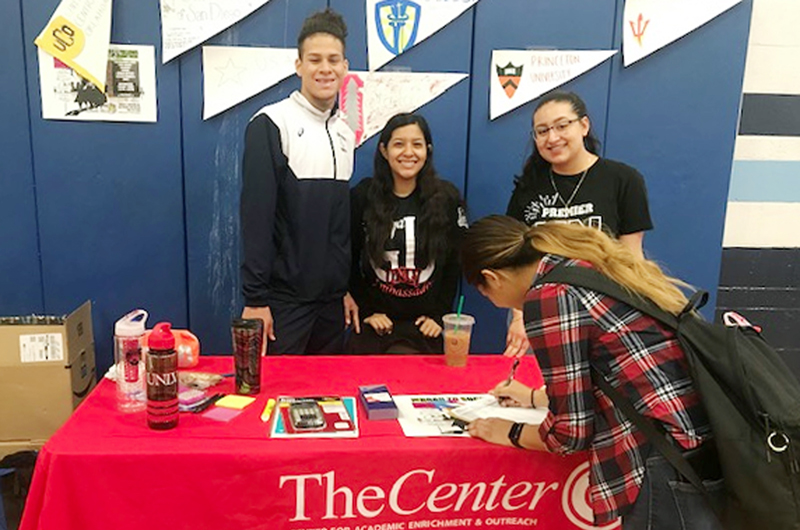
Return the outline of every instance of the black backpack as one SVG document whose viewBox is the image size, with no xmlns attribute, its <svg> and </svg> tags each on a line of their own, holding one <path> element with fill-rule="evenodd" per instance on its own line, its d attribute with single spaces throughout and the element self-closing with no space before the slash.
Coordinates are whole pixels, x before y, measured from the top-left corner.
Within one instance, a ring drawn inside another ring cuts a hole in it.
<svg viewBox="0 0 800 530">
<path fill-rule="evenodd" d="M 708 414 L 725 482 L 727 502 L 721 517 L 726 528 L 785 530 L 800 530 L 800 384 L 778 353 L 765 342 L 758 329 L 736 314 L 728 325 L 708 323 L 695 312 L 709 299 L 706 292 L 698 291 L 677 317 L 662 310 L 649 301 L 632 293 L 598 271 L 583 267 L 569 267 L 559 265 L 534 283 L 559 283 L 585 287 L 610 296 L 635 308 L 676 331 L 677 338 L 685 351 L 693 381 Z M 636 412 L 631 403 L 605 381 L 595 369 L 595 382 L 681 474 L 708 496 L 698 476 L 676 448 L 658 433 L 655 423 Z"/>
</svg>

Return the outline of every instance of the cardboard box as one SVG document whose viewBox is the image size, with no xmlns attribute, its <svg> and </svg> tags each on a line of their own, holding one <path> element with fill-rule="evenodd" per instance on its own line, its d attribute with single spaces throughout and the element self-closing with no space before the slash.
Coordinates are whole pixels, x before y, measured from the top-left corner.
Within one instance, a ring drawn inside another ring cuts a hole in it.
<svg viewBox="0 0 800 530">
<path fill-rule="evenodd" d="M 95 347 L 92 327 L 91 302 L 87 301 L 67 317 L 47 317 L 33 316 L 0 318 L 0 457 L 20 450 L 37 449 L 63 424 L 96 384 Z"/>
</svg>

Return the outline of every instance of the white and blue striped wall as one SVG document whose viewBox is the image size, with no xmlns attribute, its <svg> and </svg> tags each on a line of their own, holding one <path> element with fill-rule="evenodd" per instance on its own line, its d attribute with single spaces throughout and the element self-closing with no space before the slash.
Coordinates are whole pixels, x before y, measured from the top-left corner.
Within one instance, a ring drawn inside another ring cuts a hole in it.
<svg viewBox="0 0 800 530">
<path fill-rule="evenodd" d="M 723 243 L 722 269 L 718 297 L 718 310 L 736 309 L 762 325 L 767 339 L 781 352 L 800 374 L 800 236 L 800 31 L 800 3 L 796 0 L 754 0 L 744 79 L 740 123 L 735 147 Z"/>
</svg>

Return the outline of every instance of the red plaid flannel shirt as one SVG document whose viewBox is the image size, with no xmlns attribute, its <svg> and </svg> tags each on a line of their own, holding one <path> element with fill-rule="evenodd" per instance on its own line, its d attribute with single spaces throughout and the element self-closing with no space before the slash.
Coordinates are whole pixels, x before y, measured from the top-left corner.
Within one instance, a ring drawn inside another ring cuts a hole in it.
<svg viewBox="0 0 800 530">
<path fill-rule="evenodd" d="M 544 284 L 528 292 L 524 308 L 526 331 L 542 372 L 549 396 L 549 412 L 538 431 L 550 452 L 565 454 L 588 449 L 591 465 L 589 497 L 596 524 L 605 524 L 626 513 L 637 499 L 645 471 L 644 462 L 651 447 L 641 432 L 615 408 L 613 404 L 592 382 L 590 360 L 606 377 L 611 385 L 632 401 L 637 411 L 660 422 L 682 448 L 693 449 L 711 435 L 707 417 L 691 382 L 684 354 L 673 333 L 650 317 L 615 299 L 585 288 L 561 284 Z M 536 280 L 566 258 L 547 254 L 541 261 L 536 276 Z M 592 267 L 588 262 L 568 259 L 566 266 Z"/>
</svg>

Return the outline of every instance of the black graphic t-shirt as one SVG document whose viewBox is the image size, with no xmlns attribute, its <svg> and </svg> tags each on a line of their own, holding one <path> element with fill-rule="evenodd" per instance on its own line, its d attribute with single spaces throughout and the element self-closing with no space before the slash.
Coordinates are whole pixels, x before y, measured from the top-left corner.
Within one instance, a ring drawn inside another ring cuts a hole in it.
<svg viewBox="0 0 800 530">
<path fill-rule="evenodd" d="M 652 229 L 653 225 L 650 217 L 645 183 L 641 174 L 635 169 L 623 163 L 601 158 L 588 171 L 583 182 L 576 191 L 581 175 L 560 175 L 553 172 L 553 183 L 547 174 L 519 178 L 505 213 L 531 226 L 551 221 L 570 222 L 580 222 L 587 226 L 604 229 L 615 237 Z"/>
<path fill-rule="evenodd" d="M 398 204 L 390 236 L 384 243 L 384 263 L 373 263 L 367 254 L 364 218 L 368 189 L 372 179 L 366 179 L 354 188 L 351 194 L 353 258 L 350 291 L 358 304 L 361 317 L 365 318 L 375 313 L 383 313 L 393 320 L 414 320 L 423 315 L 434 319 L 441 324 L 441 315 L 451 311 L 460 273 L 458 250 L 463 231 L 467 226 L 464 208 L 457 189 L 450 182 L 445 182 L 447 197 L 448 229 L 447 248 L 440 261 L 433 259 L 426 263 L 420 263 L 417 254 L 417 235 L 422 206 L 418 189 L 408 197 L 397 198 Z"/>
</svg>

